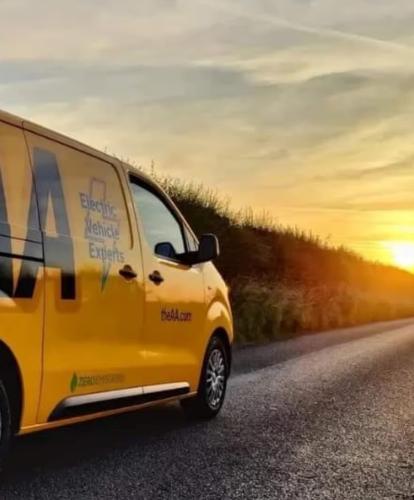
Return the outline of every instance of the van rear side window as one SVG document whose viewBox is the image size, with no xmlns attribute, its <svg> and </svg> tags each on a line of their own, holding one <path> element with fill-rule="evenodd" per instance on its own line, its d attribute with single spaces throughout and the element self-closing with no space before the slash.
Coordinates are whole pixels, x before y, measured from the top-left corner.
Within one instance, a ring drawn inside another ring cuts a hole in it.
<svg viewBox="0 0 414 500">
<path fill-rule="evenodd" d="M 154 253 L 156 252 L 156 246 L 160 243 L 170 243 L 174 248 L 176 254 L 180 254 L 185 252 L 185 247 L 182 227 L 179 221 L 166 204 L 159 196 L 136 180 L 131 177 L 130 182 L 134 203 L 139 217 L 142 223 L 147 242 Z"/>
</svg>

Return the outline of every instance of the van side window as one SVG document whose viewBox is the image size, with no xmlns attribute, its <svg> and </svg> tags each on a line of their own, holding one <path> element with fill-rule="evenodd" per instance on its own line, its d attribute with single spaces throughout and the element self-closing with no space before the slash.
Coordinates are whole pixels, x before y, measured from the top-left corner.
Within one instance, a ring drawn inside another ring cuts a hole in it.
<svg viewBox="0 0 414 500">
<path fill-rule="evenodd" d="M 185 252 L 185 247 L 182 228 L 180 223 L 163 200 L 154 192 L 132 178 L 130 178 L 130 184 L 134 202 L 138 215 L 142 223 L 146 239 L 153 252 L 164 257 L 175 257 L 168 252 L 168 246 L 158 244 L 162 243 L 168 243 L 172 245 L 175 254 L 181 254 Z"/>
</svg>

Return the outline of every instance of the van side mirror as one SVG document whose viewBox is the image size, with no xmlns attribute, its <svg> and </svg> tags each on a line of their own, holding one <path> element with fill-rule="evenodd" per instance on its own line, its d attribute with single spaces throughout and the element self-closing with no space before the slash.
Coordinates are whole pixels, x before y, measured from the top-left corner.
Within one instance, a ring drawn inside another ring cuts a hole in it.
<svg viewBox="0 0 414 500">
<path fill-rule="evenodd" d="M 192 265 L 211 261 L 218 257 L 220 252 L 219 249 L 219 243 L 217 237 L 213 234 L 205 234 L 200 237 L 198 250 L 182 254 L 177 254 L 173 245 L 169 242 L 161 242 L 156 245 L 154 251 L 156 255 L 167 258 L 176 259 L 185 264 Z"/>
<path fill-rule="evenodd" d="M 157 243 L 154 250 L 155 254 L 159 256 L 173 259 L 177 257 L 177 255 L 173 245 L 169 242 L 159 242 L 161 243 Z"/>
<path fill-rule="evenodd" d="M 192 252 L 192 264 L 202 263 L 211 261 L 218 257 L 220 253 L 219 244 L 218 238 L 213 234 L 205 234 L 200 237 L 199 243 L 199 247 L 197 252 Z"/>
<path fill-rule="evenodd" d="M 195 264 L 201 264 L 204 262 L 209 262 L 219 256 L 220 252 L 219 243 L 217 237 L 213 234 L 204 234 L 200 237 L 200 241 L 198 246 L 198 250 L 193 252 L 189 252 L 180 255 L 180 259 L 182 263 L 191 266 Z"/>
</svg>

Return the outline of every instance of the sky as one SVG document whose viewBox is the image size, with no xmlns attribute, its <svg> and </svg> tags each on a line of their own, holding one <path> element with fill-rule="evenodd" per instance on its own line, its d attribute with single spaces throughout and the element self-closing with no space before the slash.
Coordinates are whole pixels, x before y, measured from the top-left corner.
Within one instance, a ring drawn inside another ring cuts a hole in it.
<svg viewBox="0 0 414 500">
<path fill-rule="evenodd" d="M 414 268 L 414 2 L 410 0 L 155 0 L 38 0 L 0 0 L 0 107 L 149 169 L 152 161 L 160 172 L 206 184 L 230 199 L 234 207 L 248 206 L 271 213 L 278 222 L 310 231 L 333 244 L 342 244 L 370 258 Z"/>
</svg>

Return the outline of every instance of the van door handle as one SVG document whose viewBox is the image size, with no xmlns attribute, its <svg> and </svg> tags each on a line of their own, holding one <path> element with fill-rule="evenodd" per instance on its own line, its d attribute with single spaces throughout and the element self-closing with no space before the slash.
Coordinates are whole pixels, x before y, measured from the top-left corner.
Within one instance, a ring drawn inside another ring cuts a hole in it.
<svg viewBox="0 0 414 500">
<path fill-rule="evenodd" d="M 125 263 L 124 267 L 119 270 L 119 274 L 124 278 L 127 280 L 131 280 L 137 277 L 137 274 L 130 265 L 126 264 Z"/>
<path fill-rule="evenodd" d="M 149 279 L 158 285 L 162 283 L 164 280 L 164 279 L 160 273 L 159 271 L 155 270 L 149 275 Z"/>
</svg>

